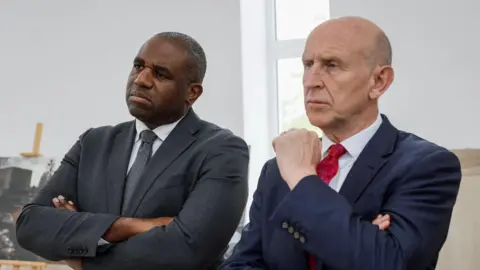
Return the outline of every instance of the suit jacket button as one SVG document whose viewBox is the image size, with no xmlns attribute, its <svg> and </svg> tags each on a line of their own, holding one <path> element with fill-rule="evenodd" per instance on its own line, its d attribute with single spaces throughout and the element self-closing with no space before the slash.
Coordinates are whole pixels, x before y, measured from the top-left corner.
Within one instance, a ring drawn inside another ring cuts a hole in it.
<svg viewBox="0 0 480 270">
<path fill-rule="evenodd" d="M 294 232 L 294 228 L 290 226 L 288 229 L 288 232 L 292 234 Z"/>
<path fill-rule="evenodd" d="M 289 226 L 287 222 L 283 222 L 282 224 L 282 228 L 285 229 L 287 229 Z"/>
<path fill-rule="evenodd" d="M 68 248 L 68 253 L 72 253 L 73 252 L 71 248 Z"/>
<path fill-rule="evenodd" d="M 295 239 L 299 239 L 300 236 L 299 232 L 294 232 L 293 236 Z"/>
<path fill-rule="evenodd" d="M 299 240 L 302 244 L 305 243 L 306 240 L 304 236 L 300 236 L 299 239 Z"/>
</svg>

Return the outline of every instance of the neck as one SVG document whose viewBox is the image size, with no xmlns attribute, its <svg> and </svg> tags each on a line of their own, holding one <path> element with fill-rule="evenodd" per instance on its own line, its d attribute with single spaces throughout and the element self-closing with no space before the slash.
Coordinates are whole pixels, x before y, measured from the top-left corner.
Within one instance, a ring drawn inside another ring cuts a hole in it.
<svg viewBox="0 0 480 270">
<path fill-rule="evenodd" d="M 372 111 L 364 114 L 358 115 L 351 118 L 347 120 L 343 121 L 334 127 L 330 128 L 322 129 L 324 135 L 328 137 L 331 141 L 335 143 L 339 143 L 351 137 L 365 129 L 371 125 L 375 122 L 378 116 L 378 108 Z"/>
<path fill-rule="evenodd" d="M 156 120 L 158 121 L 145 121 L 141 120 L 148 128 L 152 130 L 160 126 L 169 124 L 177 121 L 185 115 L 188 111 L 189 110 L 182 112 L 181 114 L 173 115 L 167 118 Z"/>
</svg>

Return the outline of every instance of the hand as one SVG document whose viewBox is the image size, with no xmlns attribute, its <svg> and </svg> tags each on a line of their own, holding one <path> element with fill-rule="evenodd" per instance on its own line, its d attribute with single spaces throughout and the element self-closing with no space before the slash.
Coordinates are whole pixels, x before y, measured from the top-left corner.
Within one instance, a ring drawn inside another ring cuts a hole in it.
<svg viewBox="0 0 480 270">
<path fill-rule="evenodd" d="M 52 199 L 53 205 L 54 203 L 55 208 L 60 209 L 68 210 L 72 211 L 77 212 L 77 209 L 73 201 L 68 200 L 68 201 L 66 200 L 64 196 L 60 195 Z"/>
<path fill-rule="evenodd" d="M 276 153 L 277 163 L 282 177 L 292 190 L 304 177 L 311 175 L 316 175 L 316 166 L 321 156 L 321 144 L 320 140 L 315 132 L 304 129 L 291 129 L 291 130 L 284 132 L 273 141 L 273 147 Z"/>
<path fill-rule="evenodd" d="M 55 208 L 60 209 L 62 209 L 76 212 L 78 210 L 73 202 L 69 200 L 67 201 L 64 196 L 60 195 L 52 199 L 53 205 L 54 203 Z M 67 259 L 66 262 L 69 267 L 75 270 L 81 270 L 82 268 L 82 263 L 81 259 Z"/>
<path fill-rule="evenodd" d="M 144 232 L 145 232 L 155 227 L 161 226 L 165 226 L 169 224 L 174 219 L 171 217 L 158 217 L 160 218 L 146 219 L 136 219 L 137 225 L 139 229 L 139 231 Z"/>
<path fill-rule="evenodd" d="M 389 215 L 388 214 L 384 215 L 381 215 L 381 214 L 376 217 L 376 219 L 371 223 L 378 226 L 381 231 L 386 230 L 391 224 L 391 219 Z"/>
<path fill-rule="evenodd" d="M 138 234 L 145 232 L 155 227 L 160 226 L 167 225 L 174 219 L 171 217 L 160 217 L 158 218 L 147 219 L 131 218 L 120 218 L 116 220 L 105 234 L 104 233 L 103 239 L 110 243 L 114 243 L 126 240 L 127 239 Z M 52 199 L 54 206 L 58 209 L 63 209 L 77 212 L 76 206 L 73 201 L 66 200 L 64 196 L 60 195 Z"/>
<path fill-rule="evenodd" d="M 70 259 L 66 260 L 67 265 L 71 268 L 75 270 L 82 270 L 82 261 L 79 259 Z"/>
<path fill-rule="evenodd" d="M 103 236 L 103 239 L 111 243 L 114 243 L 126 240 L 127 239 L 138 234 L 145 232 L 155 227 L 160 226 L 165 226 L 169 224 L 174 219 L 171 217 L 162 217 L 150 219 L 128 218 L 123 217 L 116 220 Z"/>
</svg>

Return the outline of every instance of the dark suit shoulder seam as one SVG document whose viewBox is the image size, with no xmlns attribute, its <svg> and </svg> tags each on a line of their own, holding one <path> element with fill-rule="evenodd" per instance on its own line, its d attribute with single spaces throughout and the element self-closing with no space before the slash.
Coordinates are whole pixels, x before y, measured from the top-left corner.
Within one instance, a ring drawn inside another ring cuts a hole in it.
<svg viewBox="0 0 480 270">
<path fill-rule="evenodd" d="M 410 176 L 417 174 L 419 170 L 422 170 L 424 163 L 433 157 L 438 155 L 440 154 L 444 154 L 447 158 L 448 156 L 455 157 L 456 159 L 456 155 L 452 152 L 444 148 L 440 148 L 435 151 L 429 153 L 416 162 L 411 166 L 409 171 L 405 176 L 405 181 L 410 178 Z"/>
<path fill-rule="evenodd" d="M 87 136 L 90 138 L 92 136 L 96 136 L 100 135 L 101 136 L 107 134 L 110 132 L 117 130 L 118 131 L 122 129 L 120 128 L 127 128 L 129 124 L 132 124 L 132 121 L 127 121 L 129 122 L 124 122 L 116 125 L 114 126 L 110 125 L 106 125 L 97 127 L 91 127 L 80 136 L 83 138 Z"/>
</svg>

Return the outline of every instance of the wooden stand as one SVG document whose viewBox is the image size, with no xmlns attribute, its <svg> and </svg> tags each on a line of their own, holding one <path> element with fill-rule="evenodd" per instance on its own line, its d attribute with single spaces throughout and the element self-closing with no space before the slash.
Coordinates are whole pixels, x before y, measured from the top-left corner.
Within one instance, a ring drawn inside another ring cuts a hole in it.
<svg viewBox="0 0 480 270">
<path fill-rule="evenodd" d="M 43 129 L 43 124 L 41 123 L 37 123 L 36 126 L 34 139 L 32 152 L 28 152 L 20 153 L 20 155 L 24 157 L 33 158 L 42 156 L 40 153 L 40 147 Z"/>
<path fill-rule="evenodd" d="M 42 262 L 19 261 L 10 260 L 0 260 L 0 269 L 2 265 L 3 266 L 12 266 L 12 269 L 15 270 L 20 270 L 21 267 L 29 267 L 33 270 L 44 270 L 46 266 L 46 263 Z"/>
</svg>

